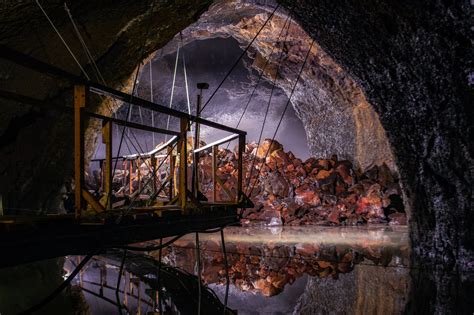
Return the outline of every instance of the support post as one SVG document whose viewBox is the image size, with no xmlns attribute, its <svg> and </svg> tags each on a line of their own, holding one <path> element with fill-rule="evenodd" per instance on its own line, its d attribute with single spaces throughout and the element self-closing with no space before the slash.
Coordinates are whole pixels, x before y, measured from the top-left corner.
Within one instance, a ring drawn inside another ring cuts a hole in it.
<svg viewBox="0 0 474 315">
<path fill-rule="evenodd" d="M 139 158 L 138 157 L 136 161 L 137 165 L 137 174 L 138 188 L 139 194 L 141 191 L 142 186 L 141 183 L 141 159 Z"/>
<path fill-rule="evenodd" d="M 149 158 L 151 159 L 152 177 L 153 177 L 152 182 L 152 193 L 155 194 L 157 189 L 157 177 L 156 175 L 157 171 L 156 166 L 157 168 L 157 159 L 155 155 L 153 155 Z"/>
<path fill-rule="evenodd" d="M 129 194 L 130 196 L 133 192 L 133 181 L 132 177 L 133 173 L 133 162 L 131 160 L 127 160 L 129 165 Z"/>
<path fill-rule="evenodd" d="M 178 146 L 179 146 L 180 159 L 179 172 L 179 204 L 186 214 L 187 212 L 186 205 L 187 197 L 186 193 L 187 187 L 187 141 L 188 119 L 186 118 L 180 118 L 180 133 L 181 133 Z"/>
<path fill-rule="evenodd" d="M 193 194 L 195 198 L 198 198 L 199 182 L 198 176 L 199 170 L 198 172 L 199 158 L 199 153 L 193 153 L 193 183 L 192 188 Z M 194 144 L 193 149 L 195 150 L 199 148 L 199 144 L 200 140 L 199 138 L 200 134 L 200 125 L 196 120 L 195 124 L 195 128 Z M 199 117 L 201 108 L 202 96 L 202 89 L 201 92 L 197 97 L 196 116 L 197 117 Z"/>
<path fill-rule="evenodd" d="M 196 114 L 197 120 L 196 118 L 195 125 L 194 150 L 198 149 L 200 144 L 200 125 L 198 121 L 200 116 L 202 100 L 203 93 L 203 89 L 209 89 L 209 83 L 197 83 L 197 87 L 200 91 L 197 97 Z M 193 196 L 198 200 L 199 192 L 199 162 L 199 153 L 193 153 L 193 174 L 192 178 L 193 178 L 192 188 Z"/>
<path fill-rule="evenodd" d="M 218 146 L 216 145 L 212 147 L 212 172 L 213 192 L 213 201 L 214 203 L 217 202 L 217 162 Z"/>
<path fill-rule="evenodd" d="M 104 192 L 105 191 L 104 172 L 104 161 L 102 160 L 99 161 L 100 177 L 100 191 Z"/>
<path fill-rule="evenodd" d="M 242 200 L 243 190 L 242 192 L 243 186 L 243 154 L 245 150 L 245 135 L 241 135 L 239 136 L 238 145 L 238 174 L 237 187 L 237 191 L 236 202 L 238 203 Z"/>
<path fill-rule="evenodd" d="M 108 121 L 103 121 L 102 134 L 102 139 L 105 146 L 105 193 L 107 197 L 107 201 L 105 207 L 107 209 L 112 209 L 112 183 L 113 179 L 112 170 L 112 122 Z"/>
<path fill-rule="evenodd" d="M 80 220 L 82 209 L 82 189 L 84 177 L 83 171 L 84 162 L 83 158 L 84 152 L 82 118 L 82 110 L 86 105 L 86 87 L 83 85 L 76 85 L 74 88 L 74 143 L 75 179 L 75 218 Z"/>
<path fill-rule="evenodd" d="M 168 145 L 167 152 L 169 156 L 170 164 L 170 175 L 169 173 L 170 178 L 169 187 L 170 187 L 169 192 L 169 200 L 171 201 L 173 198 L 174 193 L 175 189 L 175 157 L 173 153 L 173 147 Z"/>
<path fill-rule="evenodd" d="M 124 159 L 122 163 L 123 177 L 122 186 L 125 187 L 127 183 L 126 180 L 126 175 L 125 177 L 127 168 L 126 160 Z"/>
</svg>

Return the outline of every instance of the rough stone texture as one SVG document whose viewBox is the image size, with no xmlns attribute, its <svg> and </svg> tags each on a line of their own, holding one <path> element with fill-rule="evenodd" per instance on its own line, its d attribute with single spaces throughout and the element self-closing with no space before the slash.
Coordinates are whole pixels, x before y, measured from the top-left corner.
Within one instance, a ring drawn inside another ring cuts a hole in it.
<svg viewBox="0 0 474 315">
<path fill-rule="evenodd" d="M 329 159 L 334 153 L 342 159 L 349 159 L 363 170 L 386 163 L 392 170 L 396 170 L 393 155 L 383 128 L 376 113 L 366 100 L 363 92 L 353 79 L 315 42 L 311 51 L 305 68 L 292 98 L 292 104 L 297 114 L 302 121 L 307 134 L 308 145 L 313 156 Z M 253 63 L 248 65 L 260 72 L 264 72 L 263 78 L 270 82 L 274 81 L 289 96 L 307 51 L 310 47 L 311 39 L 301 27 L 290 18 L 287 23 L 286 11 L 279 10 L 260 33 L 249 52 L 249 56 L 253 59 Z M 184 43 L 215 37 L 232 37 L 239 41 L 243 49 L 247 46 L 274 9 L 267 6 L 258 6 L 248 1 L 217 1 L 197 22 L 185 29 L 182 33 Z M 170 53 L 176 50 L 176 45 L 167 45 L 165 53 Z"/>
<path fill-rule="evenodd" d="M 41 301 L 48 294 L 57 288 L 63 280 L 63 273 L 62 266 L 65 259 L 53 259 L 0 270 L 0 307 L 2 315 L 14 315 L 26 310 Z M 82 292 L 75 287 L 68 287 L 52 301 L 46 305 L 40 310 L 33 313 L 41 315 L 58 314 L 90 315 L 89 307 L 86 303 Z"/>
<path fill-rule="evenodd" d="M 2 99 L 2 112 L 0 116 L 0 158 L 3 162 L 0 168 L 0 190 L 4 199 L 4 205 L 18 213 L 61 212 L 60 204 L 55 197 L 72 175 L 72 116 L 41 110 Z M 196 20 L 212 1 L 153 1 L 134 3 L 127 1 L 92 1 L 78 2 L 66 1 L 87 44 L 95 57 L 97 65 L 109 86 L 126 90 L 137 65 L 152 53 L 164 45 L 180 30 Z M 66 70 L 79 74 L 79 69 L 37 6 L 35 2 L 4 1 L 0 6 L 2 21 L 0 25 L 0 43 Z M 71 106 L 71 87 L 65 82 L 58 81 L 0 60 L 0 77 L 2 89 L 45 100 L 55 106 Z M 63 7 L 64 1 L 50 1 L 42 4 L 70 47 L 93 80 L 97 80 L 83 50 Z M 96 138 L 89 135 L 97 129 L 97 122 L 91 122 L 86 146 L 90 155 Z M 90 106 L 101 112 L 109 112 L 109 107 L 94 98 Z"/>
<path fill-rule="evenodd" d="M 471 226 L 473 215 L 472 203 L 473 171 L 473 113 L 471 105 L 474 99 L 472 86 L 468 86 L 468 73 L 473 67 L 472 61 L 473 49 L 470 39 L 469 18 L 468 14 L 472 9 L 467 1 L 455 4 L 449 1 L 402 1 L 395 4 L 377 0 L 363 1 L 347 1 L 336 4 L 332 1 L 279 1 L 285 5 L 294 7 L 296 17 L 306 31 L 345 69 L 349 71 L 365 92 L 368 100 L 376 109 L 392 146 L 406 193 L 412 204 L 411 231 L 415 254 L 452 265 L 456 262 L 472 270 L 474 238 Z"/>
<path fill-rule="evenodd" d="M 393 2 L 377 0 L 335 2 L 331 0 L 279 0 L 285 7 L 294 8 L 296 19 L 307 33 L 355 80 L 378 115 L 389 140 L 412 211 L 410 225 L 415 257 L 442 264 L 449 268 L 474 269 L 472 192 L 473 182 L 473 90 L 468 78 L 474 67 L 470 25 L 472 8 L 468 1 L 401 1 Z M 59 190 L 66 176 L 70 174 L 71 148 L 66 140 L 70 135 L 70 123 L 64 116 L 48 113 L 2 100 L 0 155 L 2 161 L 0 191 L 18 194 L 6 204 L 18 207 L 50 209 L 48 202 Z M 149 5 L 127 1 L 90 1 L 70 3 L 71 10 L 87 33 L 89 43 L 94 47 L 101 70 L 110 85 L 118 87 L 130 77 L 138 62 L 171 39 L 176 33 L 197 19 L 197 15 L 208 6 L 210 1 L 155 1 L 151 31 L 147 37 Z M 76 67 L 33 2 L 4 1 L 1 6 L 0 42 L 13 48 L 77 73 Z M 35 97 L 47 97 L 53 104 L 71 101 L 62 93 L 65 83 L 56 88 L 50 80 L 1 61 L 1 88 L 24 92 Z M 62 9 L 62 1 L 51 1 L 46 7 L 74 50 L 79 53 L 80 49 Z M 454 283 L 441 273 L 434 275 L 433 285 L 440 293 Z M 449 294 L 439 294 L 434 297 L 440 304 L 439 313 L 451 302 Z M 143 55 L 140 48 L 145 38 L 146 44 Z"/>
<path fill-rule="evenodd" d="M 389 314 L 399 314 L 403 313 L 408 297 L 409 288 L 408 271 L 405 267 L 387 267 L 364 265 L 357 265 L 352 273 L 340 275 L 338 279 L 324 278 L 322 279 L 313 277 L 308 280 L 304 294 L 300 298 L 293 314 Z"/>
</svg>

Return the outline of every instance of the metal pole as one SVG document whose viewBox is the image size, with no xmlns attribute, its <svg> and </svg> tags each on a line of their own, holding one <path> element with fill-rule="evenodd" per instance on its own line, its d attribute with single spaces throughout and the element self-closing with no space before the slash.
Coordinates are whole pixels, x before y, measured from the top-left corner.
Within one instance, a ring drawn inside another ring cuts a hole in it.
<svg viewBox="0 0 474 315">
<path fill-rule="evenodd" d="M 193 185 L 192 190 L 195 198 L 199 197 L 198 196 L 199 185 L 198 182 L 198 171 L 199 157 L 199 153 L 194 153 L 193 156 L 194 161 L 193 162 Z M 200 124 L 196 122 L 195 126 L 194 149 L 195 150 L 199 148 L 199 142 Z M 201 90 L 197 97 L 196 116 L 199 117 L 200 110 L 202 101 L 202 90 Z"/>
<path fill-rule="evenodd" d="M 199 162 L 199 153 L 195 153 L 197 154 L 193 154 L 194 158 L 193 169 L 193 185 L 192 189 L 195 198 L 198 198 L 199 184 L 199 180 L 198 176 L 199 172 L 198 168 Z M 208 89 L 209 84 L 205 83 L 197 83 L 197 87 L 200 91 L 197 97 L 196 117 L 199 118 L 201 110 L 202 99 L 203 89 Z M 197 120 L 195 124 L 194 150 L 199 149 L 200 138 L 199 140 L 200 132 L 200 125 Z"/>
</svg>

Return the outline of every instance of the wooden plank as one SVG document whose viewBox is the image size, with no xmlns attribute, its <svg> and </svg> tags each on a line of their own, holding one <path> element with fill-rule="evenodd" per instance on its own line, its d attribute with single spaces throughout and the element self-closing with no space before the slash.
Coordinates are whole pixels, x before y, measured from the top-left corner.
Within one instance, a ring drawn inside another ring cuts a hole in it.
<svg viewBox="0 0 474 315">
<path fill-rule="evenodd" d="M 124 126 L 130 128 L 141 130 L 148 131 L 156 133 L 171 135 L 175 136 L 179 135 L 179 133 L 175 131 L 164 129 L 149 126 L 128 121 L 111 117 L 105 116 L 95 113 L 87 111 L 85 111 L 84 114 L 90 117 L 91 117 L 102 120 L 103 121 L 112 122 L 118 125 Z"/>
<path fill-rule="evenodd" d="M 216 182 L 217 174 L 217 161 L 218 149 L 218 145 L 214 145 L 213 147 L 212 154 L 212 173 L 213 193 L 213 201 L 216 202 L 217 200 L 217 180 Z"/>
<path fill-rule="evenodd" d="M 200 148 L 194 150 L 194 153 L 196 153 L 204 151 L 216 146 L 229 142 L 238 138 L 239 136 L 239 134 L 233 134 L 229 136 L 215 141 Z"/>
<path fill-rule="evenodd" d="M 156 153 L 158 153 L 162 151 L 173 144 L 179 139 L 176 135 L 169 140 L 165 143 L 154 149 L 148 152 L 139 154 L 133 154 L 124 156 L 123 158 L 128 159 L 136 159 L 140 157 L 144 158 L 148 158 L 154 155 L 156 156 L 154 157 L 164 157 L 164 155 L 156 155 Z"/>
<path fill-rule="evenodd" d="M 187 113 L 172 109 L 171 109 L 166 106 L 154 103 L 146 100 L 111 88 L 98 83 L 88 81 L 81 77 L 68 72 L 10 48 L 4 45 L 0 45 L 0 57 L 33 70 L 44 74 L 50 76 L 63 78 L 72 82 L 75 84 L 87 85 L 92 93 L 109 96 L 127 103 L 132 104 L 158 112 L 199 123 L 215 128 L 239 134 L 246 134 L 246 132 L 211 121 L 191 115 Z"/>
<path fill-rule="evenodd" d="M 172 146 L 168 146 L 168 149 L 167 149 L 170 161 L 170 185 L 169 198 L 170 202 L 172 200 L 174 196 L 174 192 L 176 191 L 176 184 L 175 177 L 176 179 L 175 172 L 175 159 L 176 159 L 173 153 L 173 148 Z"/>
<path fill-rule="evenodd" d="M 232 198 L 233 200 L 234 196 L 232 196 L 231 192 L 226 188 L 221 180 L 217 175 L 216 178 L 216 182 L 220 185 L 222 189 L 231 200 Z"/>
<path fill-rule="evenodd" d="M 82 210 L 82 199 L 83 169 L 83 140 L 82 142 L 83 134 L 81 114 L 82 110 L 86 105 L 86 89 L 84 85 L 75 85 L 74 88 L 74 159 L 75 171 L 74 175 L 75 183 L 75 218 L 78 219 L 80 218 Z"/>
<path fill-rule="evenodd" d="M 94 210 L 95 211 L 99 213 L 101 213 L 105 211 L 106 209 L 90 192 L 84 189 L 82 191 L 82 195 L 86 202 L 88 202 Z"/>
<path fill-rule="evenodd" d="M 112 209 L 112 183 L 113 179 L 112 172 L 112 123 L 109 121 L 103 122 L 102 133 L 102 139 L 105 146 L 105 153 L 106 157 L 105 164 L 105 192 L 107 197 L 107 201 L 105 207 L 107 209 Z"/>
<path fill-rule="evenodd" d="M 128 161 L 129 165 L 129 194 L 130 196 L 133 192 L 133 181 L 132 177 L 133 173 L 133 163 L 132 161 Z"/>
<path fill-rule="evenodd" d="M 243 186 L 243 154 L 245 150 L 245 135 L 240 135 L 239 137 L 238 152 L 238 171 L 237 186 L 237 190 L 236 203 L 239 203 L 241 199 L 243 192 L 242 190 Z"/>
<path fill-rule="evenodd" d="M 179 147 L 180 158 L 179 169 L 179 184 L 178 182 L 179 190 L 179 204 L 186 214 L 187 190 L 187 138 L 188 122 L 187 118 L 180 118 L 180 128 L 181 134 L 178 145 Z"/>
</svg>

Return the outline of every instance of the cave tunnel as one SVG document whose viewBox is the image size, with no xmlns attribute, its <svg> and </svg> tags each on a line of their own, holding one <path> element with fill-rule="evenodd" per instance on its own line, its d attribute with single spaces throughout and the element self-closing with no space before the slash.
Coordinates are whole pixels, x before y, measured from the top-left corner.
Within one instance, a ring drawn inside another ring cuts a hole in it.
<svg viewBox="0 0 474 315">
<path fill-rule="evenodd" d="M 0 6 L 0 99 L 2 106 L 0 132 L 0 227 L 2 250 L 0 265 L 0 314 L 109 314 L 138 312 L 154 314 L 208 314 L 221 313 L 258 314 L 473 314 L 474 307 L 468 293 L 473 289 L 473 109 L 474 65 L 472 1 L 308 1 L 187 0 L 171 1 L 30 1 L 5 1 Z"/>
</svg>

